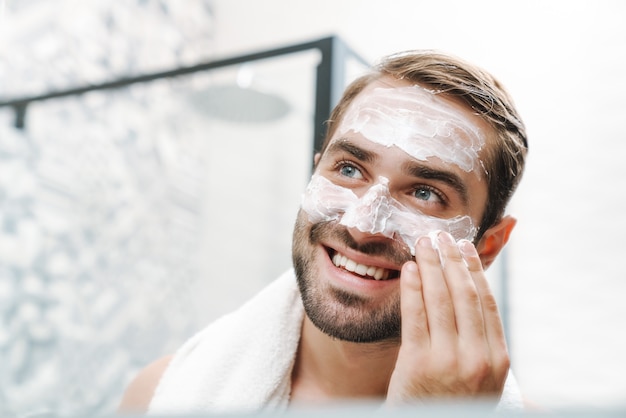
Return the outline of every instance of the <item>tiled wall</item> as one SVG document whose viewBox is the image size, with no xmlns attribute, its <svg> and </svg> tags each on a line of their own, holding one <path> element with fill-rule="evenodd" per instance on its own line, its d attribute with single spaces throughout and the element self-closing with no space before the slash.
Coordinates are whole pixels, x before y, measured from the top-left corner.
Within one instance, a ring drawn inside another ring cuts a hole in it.
<svg viewBox="0 0 626 418">
<path fill-rule="evenodd" d="M 166 82 L 142 87 L 40 103 L 29 107 L 25 131 L 13 130 L 10 109 L 3 109 L 0 130 L 0 416 L 49 412 L 76 415 L 110 412 L 118 402 L 122 390 L 139 367 L 172 350 L 198 328 L 201 318 L 189 301 L 199 277 L 198 258 L 203 236 L 196 231 L 204 215 L 204 138 L 180 117 L 182 103 L 168 92 L 177 87 Z M 213 17 L 205 1 L 174 2 L 142 1 L 123 2 L 66 0 L 57 2 L 36 1 L 4 3 L 2 51 L 0 58 L 0 97 L 16 97 L 172 67 L 208 57 Z"/>
</svg>

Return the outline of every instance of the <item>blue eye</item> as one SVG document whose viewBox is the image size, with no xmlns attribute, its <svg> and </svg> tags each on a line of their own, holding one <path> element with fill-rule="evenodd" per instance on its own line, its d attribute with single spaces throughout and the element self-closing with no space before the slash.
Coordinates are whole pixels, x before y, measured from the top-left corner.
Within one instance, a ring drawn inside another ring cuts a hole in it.
<svg viewBox="0 0 626 418">
<path fill-rule="evenodd" d="M 420 187 L 415 190 L 414 195 L 417 199 L 425 201 L 430 201 L 432 200 L 437 201 L 441 201 L 440 197 L 435 192 L 428 188 L 424 187 Z"/>
<path fill-rule="evenodd" d="M 363 177 L 361 171 L 357 168 L 351 165 L 345 165 L 341 166 L 340 170 L 339 170 L 342 175 L 351 178 L 357 178 L 359 179 Z"/>
</svg>

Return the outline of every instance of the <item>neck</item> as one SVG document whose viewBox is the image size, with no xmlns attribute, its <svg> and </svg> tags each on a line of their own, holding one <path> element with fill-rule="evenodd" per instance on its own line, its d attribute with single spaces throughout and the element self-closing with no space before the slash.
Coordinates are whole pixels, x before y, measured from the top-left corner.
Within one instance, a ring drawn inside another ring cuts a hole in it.
<svg viewBox="0 0 626 418">
<path fill-rule="evenodd" d="M 300 342 L 292 375 L 292 402 L 301 402 L 327 400 L 342 400 L 358 398 L 384 398 L 397 356 L 399 343 L 395 342 L 355 343 L 337 340 L 323 333 L 312 324 L 309 319 L 305 316 Z"/>
</svg>

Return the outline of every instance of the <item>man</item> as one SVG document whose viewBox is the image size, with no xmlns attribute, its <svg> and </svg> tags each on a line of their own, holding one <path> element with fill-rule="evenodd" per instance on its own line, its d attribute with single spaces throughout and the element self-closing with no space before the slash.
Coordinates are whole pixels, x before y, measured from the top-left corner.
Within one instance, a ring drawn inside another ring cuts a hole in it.
<svg viewBox="0 0 626 418">
<path fill-rule="evenodd" d="M 455 58 L 426 50 L 388 56 L 370 73 L 352 83 L 331 116 L 323 149 L 315 157 L 315 171 L 304 195 L 294 230 L 293 249 L 294 271 L 285 274 L 239 310 L 217 321 L 186 343 L 174 356 L 160 360 L 144 369 L 126 391 L 120 410 L 187 413 L 255 410 L 334 400 L 377 399 L 393 405 L 431 400 L 476 398 L 498 400 L 503 407 L 521 405 L 509 369 L 509 359 L 498 309 L 482 270 L 489 266 L 506 243 L 516 221 L 503 212 L 520 179 L 527 149 L 525 129 L 508 95 L 488 73 Z"/>
</svg>

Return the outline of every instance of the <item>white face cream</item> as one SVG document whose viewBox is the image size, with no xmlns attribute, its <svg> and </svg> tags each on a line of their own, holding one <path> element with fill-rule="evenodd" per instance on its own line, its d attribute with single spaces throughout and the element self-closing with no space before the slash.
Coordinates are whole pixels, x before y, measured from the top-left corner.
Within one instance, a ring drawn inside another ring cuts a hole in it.
<svg viewBox="0 0 626 418">
<path fill-rule="evenodd" d="M 447 231 L 457 240 L 466 239 L 472 241 L 477 231 L 470 216 L 459 216 L 449 219 L 442 219 L 426 215 L 414 209 L 407 208 L 390 195 L 388 187 L 389 180 L 384 177 L 379 177 L 377 182 L 360 199 L 352 190 L 337 185 L 320 175 L 313 175 L 303 197 L 302 208 L 308 215 L 310 222 L 315 223 L 326 221 L 339 221 L 339 224 L 372 234 L 380 234 L 386 237 L 403 241 L 409 248 L 414 256 L 414 247 L 418 238 L 436 230 Z"/>
<path fill-rule="evenodd" d="M 389 147 L 395 145 L 414 158 L 423 161 L 435 156 L 444 162 L 456 165 L 465 171 L 479 171 L 482 167 L 479 156 L 479 152 L 485 144 L 485 139 L 481 131 L 458 109 L 435 94 L 418 86 L 407 86 L 395 88 L 376 88 L 358 95 L 351 104 L 337 129 L 337 134 L 342 135 L 351 131 L 361 134 L 370 141 Z"/>
<path fill-rule="evenodd" d="M 351 132 L 360 134 L 368 140 L 387 147 L 396 146 L 415 159 L 423 161 L 435 157 L 447 164 L 453 164 L 467 172 L 475 172 L 480 180 L 482 176 L 482 164 L 478 154 L 486 142 L 481 131 L 463 112 L 433 93 L 418 86 L 408 86 L 395 88 L 375 88 L 363 92 L 356 97 L 347 111 L 337 129 L 334 140 L 345 137 Z M 403 241 L 413 253 L 415 244 L 418 238 L 437 230 L 447 231 L 457 240 L 466 239 L 472 241 L 478 232 L 470 216 L 458 216 L 451 219 L 443 219 L 426 215 L 416 209 L 408 208 L 392 197 L 389 191 L 389 180 L 382 176 L 359 198 L 352 190 L 337 185 L 320 175 L 314 174 L 303 197 L 302 208 L 308 215 L 310 222 L 337 221 L 342 225 L 372 234 L 380 234 L 386 237 Z"/>
</svg>

